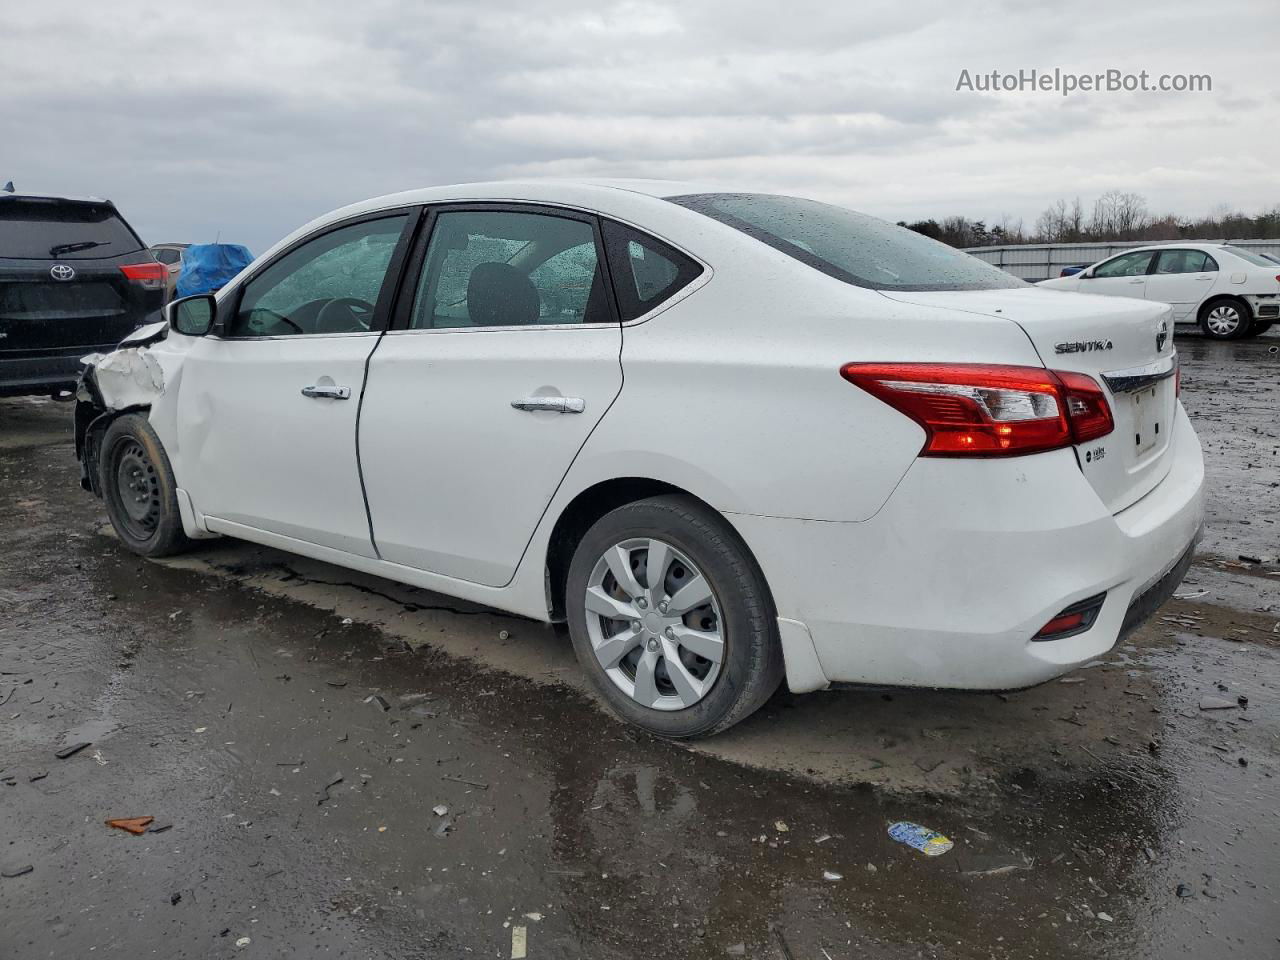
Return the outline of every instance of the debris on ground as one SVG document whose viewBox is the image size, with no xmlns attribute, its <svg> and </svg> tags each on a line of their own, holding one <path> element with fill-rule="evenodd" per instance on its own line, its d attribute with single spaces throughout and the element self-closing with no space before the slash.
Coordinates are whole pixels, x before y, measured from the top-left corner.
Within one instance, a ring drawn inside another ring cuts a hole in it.
<svg viewBox="0 0 1280 960">
<path fill-rule="evenodd" d="M 436 816 L 441 817 L 445 816 L 448 812 L 448 807 L 442 803 L 433 807 L 433 812 Z"/>
<path fill-rule="evenodd" d="M 746 947 L 744 943 L 737 943 L 727 947 L 725 952 L 730 956 L 745 956 L 746 952 Z"/>
<path fill-rule="evenodd" d="M 1194 890 L 1189 884 L 1183 883 L 1179 883 L 1176 888 L 1175 893 L 1178 898 L 1189 898 L 1194 896 Z"/>
<path fill-rule="evenodd" d="M 522 960 L 527 957 L 527 928 L 524 926 L 512 926 L 512 932 L 511 955 L 512 960 Z"/>
<path fill-rule="evenodd" d="M 437 837 L 445 837 L 453 830 L 453 818 L 445 817 L 441 819 L 434 832 Z"/>
<path fill-rule="evenodd" d="M 936 856 L 947 853 L 955 844 L 944 835 L 930 829 L 914 823 L 903 821 L 891 824 L 888 829 L 889 836 L 893 839 L 912 847 L 928 856 Z"/>
<path fill-rule="evenodd" d="M 120 829 L 135 835 L 141 835 L 147 832 L 147 828 L 155 819 L 151 816 L 144 816 L 140 817 L 106 819 L 105 824 L 109 827 Z"/>
<path fill-rule="evenodd" d="M 1113 922 L 1113 918 L 1109 914 L 1105 912 L 1100 911 L 1096 913 L 1096 918 L 1103 921 L 1108 922 Z"/>
<path fill-rule="evenodd" d="M 78 742 L 73 744 L 66 746 L 56 752 L 54 755 L 57 759 L 66 759 L 70 757 L 92 745 L 91 742 Z"/>
<path fill-rule="evenodd" d="M 28 782 L 36 782 L 45 778 L 48 776 L 48 771 L 41 770 L 33 774 L 28 778 Z"/>
<path fill-rule="evenodd" d="M 164 821 L 162 822 L 154 822 L 147 828 L 147 833 L 154 834 L 165 832 L 173 828 L 173 823 L 170 821 Z"/>
<path fill-rule="evenodd" d="M 843 875 L 839 872 L 828 870 L 823 870 L 823 879 L 827 881 L 839 881 L 843 879 Z"/>
<path fill-rule="evenodd" d="M 1229 709 L 1235 709 L 1239 706 L 1238 702 L 1221 697 L 1215 696 L 1206 696 L 1200 699 L 1199 707 L 1203 711 L 1207 711 Z"/>
<path fill-rule="evenodd" d="M 442 779 L 447 781 L 459 783 L 481 789 L 489 789 L 489 783 L 472 780 L 458 776 L 448 775 L 442 775 Z"/>
<path fill-rule="evenodd" d="M 0 877 L 7 878 L 16 878 L 33 872 L 34 868 L 32 864 L 25 864 L 17 866 L 0 868 Z"/>
<path fill-rule="evenodd" d="M 238 948 L 243 948 L 247 946 L 251 943 L 251 937 L 245 936 L 235 940 L 235 946 Z"/>
<path fill-rule="evenodd" d="M 343 782 L 343 776 L 339 773 L 333 776 L 323 787 L 317 805 L 321 805 L 331 799 L 330 794 L 331 788 Z"/>
<path fill-rule="evenodd" d="M 374 694 L 364 699 L 364 703 L 375 703 L 385 712 L 390 711 L 391 708 L 389 703 L 384 697 L 379 694 Z"/>
<path fill-rule="evenodd" d="M 790 831 L 788 826 L 783 820 L 779 820 L 774 823 L 775 830 L 780 833 L 784 833 Z"/>
</svg>

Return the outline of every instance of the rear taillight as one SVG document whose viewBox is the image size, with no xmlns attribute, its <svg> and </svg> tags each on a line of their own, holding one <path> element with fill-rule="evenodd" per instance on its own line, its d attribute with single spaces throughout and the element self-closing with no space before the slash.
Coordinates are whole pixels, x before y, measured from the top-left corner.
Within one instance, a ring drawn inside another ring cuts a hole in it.
<svg viewBox="0 0 1280 960">
<path fill-rule="evenodd" d="M 991 456 L 1018 455 L 1056 449 L 1091 440 L 1109 433 L 1114 427 L 1107 399 L 1097 382 L 1082 374 L 1020 366 L 974 364 L 852 363 L 842 366 L 840 375 L 919 423 L 927 434 L 920 456 Z"/>
<path fill-rule="evenodd" d="M 121 266 L 119 269 L 130 282 L 148 290 L 163 289 L 167 278 L 167 268 L 159 262 L 148 262 Z"/>
<path fill-rule="evenodd" d="M 1033 636 L 1032 640 L 1039 641 L 1062 639 L 1085 632 L 1093 626 L 1107 596 L 1103 593 L 1078 602 L 1066 608 L 1050 620 Z"/>
<path fill-rule="evenodd" d="M 1175 354 L 1174 362 L 1175 366 L 1174 373 L 1175 397 L 1180 397 L 1181 387 L 1181 376 L 1180 361 Z"/>
</svg>

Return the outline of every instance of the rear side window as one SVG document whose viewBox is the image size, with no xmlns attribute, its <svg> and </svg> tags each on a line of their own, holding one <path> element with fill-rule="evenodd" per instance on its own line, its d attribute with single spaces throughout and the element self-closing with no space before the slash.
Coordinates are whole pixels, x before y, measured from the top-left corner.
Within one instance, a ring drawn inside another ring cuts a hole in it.
<svg viewBox="0 0 1280 960">
<path fill-rule="evenodd" d="M 834 278 L 857 286 L 894 291 L 942 291 L 1017 288 L 1026 283 L 975 257 L 907 229 L 849 209 L 805 199 L 767 194 L 698 194 L 665 198 L 734 228 Z"/>
<path fill-rule="evenodd" d="M 602 231 L 622 321 L 632 320 L 648 312 L 689 284 L 702 273 L 702 267 L 694 260 L 659 240 L 618 223 L 605 220 L 602 224 Z"/>
<path fill-rule="evenodd" d="M 98 259 L 136 252 L 143 249 L 141 242 L 110 204 L 16 198 L 0 200 L 0 258 L 58 260 Z"/>
<path fill-rule="evenodd" d="M 1204 252 L 1195 250 L 1161 250 L 1159 255 L 1154 273 L 1158 275 L 1209 272 L 1218 270 L 1216 262 Z"/>
</svg>

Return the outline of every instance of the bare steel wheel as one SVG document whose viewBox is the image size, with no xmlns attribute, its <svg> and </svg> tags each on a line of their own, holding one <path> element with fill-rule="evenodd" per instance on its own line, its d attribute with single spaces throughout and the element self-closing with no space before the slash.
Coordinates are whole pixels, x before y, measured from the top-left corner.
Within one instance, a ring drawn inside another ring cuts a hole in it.
<svg viewBox="0 0 1280 960">
<path fill-rule="evenodd" d="M 764 703 L 782 680 L 783 667 L 776 615 L 764 576 L 739 535 L 719 513 L 692 497 L 672 493 L 623 505 L 597 520 L 576 546 L 565 585 L 565 607 L 577 658 L 606 704 L 622 718 L 664 737 L 691 738 L 717 733 L 744 718 Z"/>
<path fill-rule="evenodd" d="M 592 569 L 584 598 L 587 629 L 596 658 L 611 682 L 640 705 L 659 710 L 677 710 L 695 705 L 710 691 L 719 674 L 725 647 L 719 604 L 705 576 L 689 558 L 661 539 L 631 538 L 607 548 Z"/>
<path fill-rule="evenodd" d="M 104 431 L 99 448 L 99 485 L 111 523 L 122 543 L 134 552 L 144 556 L 161 556 L 178 552 L 188 547 L 190 542 L 183 531 L 177 498 L 177 488 L 168 458 L 158 437 L 144 414 L 130 413 L 113 420 Z"/>
<path fill-rule="evenodd" d="M 160 510 L 160 487 L 155 467 L 148 458 L 140 443 L 134 438 L 125 438 L 111 451 L 116 481 L 110 492 L 119 509 L 120 518 L 131 534 L 140 540 L 146 540 L 153 534 L 159 522 Z"/>
</svg>

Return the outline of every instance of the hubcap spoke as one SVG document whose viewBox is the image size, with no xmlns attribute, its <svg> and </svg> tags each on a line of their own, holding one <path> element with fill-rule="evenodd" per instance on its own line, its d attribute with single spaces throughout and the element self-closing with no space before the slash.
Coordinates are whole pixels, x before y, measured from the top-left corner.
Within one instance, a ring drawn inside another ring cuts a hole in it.
<svg viewBox="0 0 1280 960">
<path fill-rule="evenodd" d="M 633 697 L 638 702 L 645 706 L 652 706 L 658 698 L 659 694 L 657 689 L 655 671 L 660 654 L 651 650 L 646 650 L 637 663 Z"/>
<path fill-rule="evenodd" d="M 684 706 L 691 706 L 703 697 L 703 684 L 691 674 L 680 659 L 677 648 L 669 640 L 663 644 L 667 674 L 673 685 L 677 695 Z"/>
<path fill-rule="evenodd" d="M 724 645 L 719 632 L 702 631 L 682 626 L 674 628 L 674 639 L 678 645 L 716 664 L 722 662 Z"/>
<path fill-rule="evenodd" d="M 621 660 L 637 646 L 641 644 L 644 638 L 630 628 L 612 636 L 595 647 L 595 655 L 603 667 L 607 670 L 617 667 Z"/>
<path fill-rule="evenodd" d="M 711 587 L 701 574 L 697 574 L 674 594 L 668 602 L 667 612 L 672 615 L 682 614 L 694 608 L 708 603 L 712 598 Z"/>
<path fill-rule="evenodd" d="M 656 605 L 665 595 L 664 583 L 666 574 L 672 558 L 670 548 L 663 542 L 656 540 L 649 540 L 646 558 L 646 574 L 649 588 L 650 602 Z"/>
<path fill-rule="evenodd" d="M 601 586 L 591 586 L 586 592 L 586 609 L 591 612 L 603 617 L 618 620 L 635 620 L 638 616 L 638 611 L 630 602 L 618 600 L 609 595 Z"/>
<path fill-rule="evenodd" d="M 614 546 L 604 556 L 609 569 L 621 588 L 633 599 L 642 595 L 644 591 L 639 584 L 630 565 L 630 551 L 626 550 L 620 546 Z"/>
</svg>

